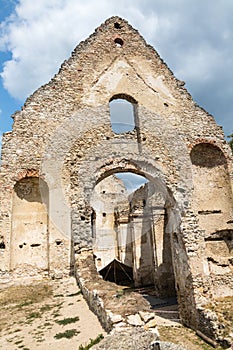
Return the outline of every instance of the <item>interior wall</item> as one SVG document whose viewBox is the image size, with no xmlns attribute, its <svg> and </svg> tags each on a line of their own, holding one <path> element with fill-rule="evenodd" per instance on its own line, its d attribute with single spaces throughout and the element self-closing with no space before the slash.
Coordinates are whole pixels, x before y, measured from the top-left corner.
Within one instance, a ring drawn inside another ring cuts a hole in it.
<svg viewBox="0 0 233 350">
<path fill-rule="evenodd" d="M 25 178 L 17 182 L 14 188 L 13 196 L 12 215 L 11 247 L 11 270 L 27 264 L 39 269 L 48 270 L 48 217 L 47 213 L 48 197 L 47 186 L 43 181 L 35 177 Z M 43 197 L 41 193 L 41 188 L 43 191 Z"/>
<path fill-rule="evenodd" d="M 212 295 L 218 296 L 231 295 L 230 289 L 233 282 L 232 274 L 233 266 L 232 256 L 233 232 L 232 220 L 233 208 L 233 201 L 231 185 L 226 158 L 220 149 L 214 145 L 203 143 L 195 146 L 191 153 L 191 158 L 193 169 L 194 193 L 193 195 L 194 207 L 197 213 L 200 228 L 203 230 L 204 238 L 203 266 L 205 266 L 204 273 L 205 278 L 210 281 Z"/>
<path fill-rule="evenodd" d="M 233 295 L 233 234 L 233 230 L 223 230 L 214 233 L 205 239 L 205 251 L 207 262 L 208 269 L 208 273 L 211 278 L 213 282 L 212 294 L 217 297 L 221 297 L 226 296 Z"/>
<path fill-rule="evenodd" d="M 228 222 L 232 220 L 233 208 L 233 199 L 229 175 L 225 156 L 219 148 L 213 145 L 205 143 L 195 145 L 191 152 L 191 156 L 194 188 L 193 197 L 194 207 L 198 215 L 200 228 L 205 231 L 205 235 L 208 235 L 222 229 L 231 228 L 232 223 Z"/>
<path fill-rule="evenodd" d="M 93 243 L 93 252 L 95 256 L 97 271 L 103 268 L 107 265 L 114 259 L 119 259 L 119 241 L 120 237 L 118 237 L 119 231 L 116 225 L 116 208 L 122 203 L 127 203 L 127 191 L 122 181 L 114 176 L 109 176 L 95 186 L 91 200 L 91 205 L 94 211 L 94 220 L 92 220 Z"/>
</svg>

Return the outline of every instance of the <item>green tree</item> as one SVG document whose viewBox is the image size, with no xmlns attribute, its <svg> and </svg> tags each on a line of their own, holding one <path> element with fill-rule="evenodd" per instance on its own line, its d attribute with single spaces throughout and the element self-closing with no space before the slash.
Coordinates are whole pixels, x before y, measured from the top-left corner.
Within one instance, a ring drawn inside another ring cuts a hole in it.
<svg viewBox="0 0 233 350">
<path fill-rule="evenodd" d="M 230 141 L 228 142 L 230 147 L 232 151 L 233 154 L 233 134 L 230 135 L 226 137 L 230 138 Z"/>
</svg>

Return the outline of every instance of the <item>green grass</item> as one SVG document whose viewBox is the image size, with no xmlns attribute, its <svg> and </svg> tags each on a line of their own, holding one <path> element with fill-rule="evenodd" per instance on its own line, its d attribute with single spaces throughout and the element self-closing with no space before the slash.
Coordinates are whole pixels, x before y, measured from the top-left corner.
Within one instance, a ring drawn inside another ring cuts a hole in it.
<svg viewBox="0 0 233 350">
<path fill-rule="evenodd" d="M 217 314 L 218 320 L 219 322 L 224 324 L 225 327 L 221 330 L 221 335 L 226 336 L 230 333 L 232 333 L 233 331 L 233 298 L 232 296 L 230 297 L 222 297 L 214 299 L 211 303 L 208 304 L 204 307 L 206 308 L 213 311 Z"/>
<path fill-rule="evenodd" d="M 57 323 L 60 325 L 66 325 L 71 323 L 75 323 L 75 322 L 79 321 L 79 317 L 77 315 L 76 317 L 66 318 L 65 318 L 62 320 L 56 320 L 56 324 Z"/>
<path fill-rule="evenodd" d="M 102 334 L 100 334 L 94 339 L 90 339 L 89 345 L 88 343 L 86 346 L 80 345 L 78 350 L 88 350 L 93 346 L 99 343 L 104 337 Z"/>
<path fill-rule="evenodd" d="M 50 311 L 51 310 L 53 306 L 49 305 L 45 304 L 47 305 L 42 306 L 40 309 L 41 312 Z"/>
<path fill-rule="evenodd" d="M 29 316 L 28 314 L 26 318 L 29 320 L 32 319 L 41 317 L 41 314 L 38 312 L 33 312 L 29 314 Z"/>
<path fill-rule="evenodd" d="M 49 322 L 45 322 L 43 326 L 46 327 L 51 326 L 51 323 Z"/>
<path fill-rule="evenodd" d="M 18 308 L 20 308 L 31 305 L 33 302 L 31 301 L 25 301 L 21 303 L 16 306 Z"/>
<path fill-rule="evenodd" d="M 33 303 L 41 302 L 46 298 L 52 296 L 52 286 L 48 284 L 44 283 L 36 283 L 32 285 L 20 286 L 12 286 L 6 289 L 1 290 L 0 293 L 0 306 L 8 305 L 9 307 L 9 304 L 17 304 L 16 308 L 20 308 L 26 306 L 27 306 Z"/>
<path fill-rule="evenodd" d="M 76 335 L 80 333 L 80 332 L 75 329 L 69 329 L 71 330 L 66 330 L 66 331 L 62 333 L 58 333 L 53 337 L 56 339 L 60 339 L 65 338 L 69 339 Z"/>
</svg>

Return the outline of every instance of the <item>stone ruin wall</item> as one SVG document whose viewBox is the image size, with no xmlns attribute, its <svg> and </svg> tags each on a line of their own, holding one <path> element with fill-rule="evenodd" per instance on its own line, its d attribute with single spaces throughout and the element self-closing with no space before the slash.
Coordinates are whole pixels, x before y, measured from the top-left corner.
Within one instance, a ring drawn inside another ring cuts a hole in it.
<svg viewBox="0 0 233 350">
<path fill-rule="evenodd" d="M 221 129 L 210 115 L 195 103 L 181 81 L 177 80 L 153 48 L 145 43 L 144 39 L 125 21 L 116 17 L 108 20 L 74 50 L 70 59 L 64 62 L 58 74 L 47 84 L 43 86 L 28 98 L 21 111 L 15 112 L 13 130 L 3 136 L 1 173 L 0 177 L 1 197 L 0 228 L 3 242 L 1 252 L 1 267 L 4 277 L 10 270 L 20 277 L 24 273 L 33 275 L 35 270 L 41 273 L 53 275 L 66 274 L 73 269 L 76 254 L 84 247 L 92 248 L 91 225 L 91 197 L 95 185 L 118 170 L 129 171 L 145 176 L 159 188 L 166 198 L 168 217 L 167 231 L 170 236 L 178 297 L 181 308 L 181 316 L 187 324 L 196 324 L 195 306 L 206 302 L 209 297 L 233 293 L 232 268 L 232 235 L 233 229 L 232 212 L 233 208 L 232 193 L 233 181 L 232 156 Z M 109 101 L 118 96 L 135 104 L 135 129 L 125 134 L 116 134 L 111 130 Z M 33 223 L 41 224 L 41 230 L 34 233 Z M 41 197 L 38 190 L 45 182 L 45 192 Z M 34 205 L 37 215 L 34 220 L 30 213 Z M 20 227 L 20 214 L 24 219 L 24 228 Z M 216 253 L 221 245 L 221 254 Z M 205 163 L 200 162 L 204 154 Z M 24 188 L 23 195 L 18 192 Z M 44 258 L 40 260 L 41 253 Z"/>
</svg>

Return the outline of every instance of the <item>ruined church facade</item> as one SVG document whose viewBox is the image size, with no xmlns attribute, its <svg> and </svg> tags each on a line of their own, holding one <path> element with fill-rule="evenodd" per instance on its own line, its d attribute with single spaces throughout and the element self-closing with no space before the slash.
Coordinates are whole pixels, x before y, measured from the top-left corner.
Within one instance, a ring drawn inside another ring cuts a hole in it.
<svg viewBox="0 0 233 350">
<path fill-rule="evenodd" d="M 216 124 L 214 118 L 196 104 L 184 86 L 184 82 L 178 80 L 152 47 L 147 44 L 137 31 L 121 18 L 112 17 L 103 24 L 86 40 L 78 45 L 68 60 L 63 63 L 59 71 L 49 83 L 40 88 L 28 98 L 21 111 L 14 113 L 13 131 L 4 134 L 2 145 L 2 160 L 0 178 L 0 248 L 2 276 L 15 277 L 40 275 L 61 276 L 73 272 L 76 255 L 86 249 L 94 249 L 97 270 L 115 258 L 133 269 L 133 278 L 138 285 L 154 284 L 159 296 L 167 292 L 176 294 L 180 308 L 181 318 L 187 324 L 194 324 L 196 320 L 195 309 L 213 297 L 233 295 L 233 259 L 232 255 L 233 239 L 233 169 L 232 156 L 221 127 Z M 114 133 L 111 123 L 109 103 L 120 98 L 133 106 L 134 123 L 131 131 Z M 108 179 L 118 172 L 130 172 L 145 177 L 149 183 L 128 199 L 124 187 Z M 109 244 L 105 246 L 104 233 Z M 102 240 L 102 249 L 97 243 Z"/>
</svg>

